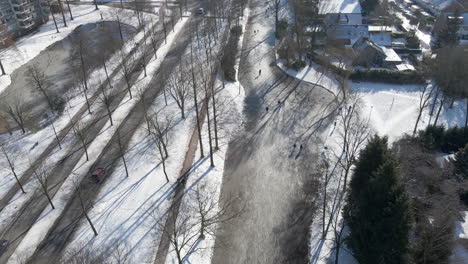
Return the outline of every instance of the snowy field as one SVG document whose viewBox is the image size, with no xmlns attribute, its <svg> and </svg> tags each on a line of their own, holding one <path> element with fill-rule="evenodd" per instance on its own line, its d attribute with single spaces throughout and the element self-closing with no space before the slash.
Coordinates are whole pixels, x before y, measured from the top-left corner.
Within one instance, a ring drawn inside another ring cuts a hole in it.
<svg viewBox="0 0 468 264">
<path fill-rule="evenodd" d="M 74 19 L 72 22 L 67 11 L 65 14 L 67 21 L 67 27 L 63 27 L 63 19 L 56 14 L 56 18 L 60 33 L 56 33 L 56 29 L 52 18 L 45 24 L 41 25 L 36 31 L 18 39 L 15 45 L 6 49 L 0 51 L 0 57 L 7 73 L 7 76 L 0 76 L 0 93 L 12 82 L 8 74 L 12 73 L 16 69 L 29 61 L 50 45 L 66 37 L 78 26 L 83 24 L 99 22 L 102 14 L 103 20 L 115 21 L 116 14 L 127 24 L 138 27 L 138 20 L 133 11 L 105 6 L 99 6 L 99 10 L 95 10 L 94 5 L 70 5 Z M 156 21 L 156 15 L 145 13 L 146 18 L 152 17 Z"/>
<path fill-rule="evenodd" d="M 72 10 L 75 18 L 73 22 L 68 21 L 69 27 L 62 29 L 60 34 L 56 34 L 54 24 L 50 22 L 40 27 L 38 32 L 20 39 L 15 49 L 7 49 L 1 56 L 7 55 L 10 60 L 11 64 L 3 63 L 9 67 L 18 67 L 27 62 L 51 44 L 64 38 L 75 28 L 81 24 L 95 22 L 100 20 L 99 12 L 104 12 L 109 20 L 113 19 L 112 11 L 116 8 L 103 7 L 98 11 L 94 11 L 93 6 L 82 5 L 84 6 L 72 6 Z M 15 169 L 19 175 L 28 168 L 29 164 L 35 160 L 55 138 L 52 125 L 48 125 L 36 131 L 29 131 L 24 135 L 18 130 L 14 131 L 11 136 L 7 133 L 0 135 L 0 142 L 9 142 L 8 147 L 14 151 L 13 157 L 17 157 Z M 77 94 L 71 90 L 70 94 L 65 95 L 68 99 L 66 111 L 54 121 L 53 124 L 58 134 L 69 122 L 71 117 L 75 115 L 85 103 L 85 99 L 82 93 Z M 1 170 L 0 171 L 1 184 L 0 185 L 0 197 L 3 197 L 10 188 L 16 183 L 9 170 Z M 88 95 L 90 96 L 103 81 L 102 76 L 106 76 L 102 67 L 93 72 L 89 77 L 89 88 Z M 109 73 L 115 70 L 118 66 L 121 60 L 121 55 L 117 52 L 106 62 Z M 143 31 L 136 35 L 132 41 L 127 42 L 123 48 L 124 53 L 128 54 L 135 44 L 143 38 Z M 50 155 L 50 163 L 54 163 L 60 159 L 63 153 L 57 147 Z M 125 10 L 121 12 L 130 18 L 128 20 L 131 25 L 136 27 L 138 24 L 136 17 L 132 16 L 132 12 Z M 69 133 L 62 142 L 64 150 L 68 147 L 67 143 L 71 143 L 72 133 Z M 82 118 L 82 122 L 86 122 L 92 117 L 85 113 Z M 121 77 L 122 73 L 119 73 L 112 81 L 114 86 L 117 79 Z M 155 20 L 158 18 L 151 14 L 146 14 Z M 27 158 L 22 158 L 25 153 L 28 153 Z M 5 76 L 9 79 L 9 75 Z"/>
</svg>

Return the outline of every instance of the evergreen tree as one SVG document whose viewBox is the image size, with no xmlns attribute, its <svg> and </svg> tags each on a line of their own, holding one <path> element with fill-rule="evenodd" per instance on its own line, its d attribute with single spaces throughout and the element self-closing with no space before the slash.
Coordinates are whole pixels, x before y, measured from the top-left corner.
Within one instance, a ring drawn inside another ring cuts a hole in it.
<svg viewBox="0 0 468 264">
<path fill-rule="evenodd" d="M 468 143 L 467 143 L 464 148 L 460 149 L 455 155 L 454 166 L 455 164 L 455 171 L 460 174 L 465 178 L 468 178 Z"/>
<path fill-rule="evenodd" d="M 353 251 L 355 258 L 362 264 L 373 264 L 377 263 L 394 264 L 402 264 L 407 263 L 409 247 L 408 235 L 411 227 L 411 212 L 409 202 L 404 187 L 400 182 L 397 164 L 395 160 L 388 149 L 386 137 L 374 136 L 360 155 L 355 172 L 350 184 L 351 188 L 344 214 L 345 219 L 350 229 L 350 234 L 347 240 L 348 245 Z"/>
<path fill-rule="evenodd" d="M 379 1 L 377 0 L 361 0 L 361 4 L 362 8 L 366 14 L 368 14 L 372 12 L 379 3 Z"/>
<path fill-rule="evenodd" d="M 459 12 L 455 12 L 453 16 L 453 18 L 447 20 L 447 27 L 441 32 L 439 32 L 439 35 L 436 41 L 436 46 L 437 48 L 441 48 L 447 46 L 454 46 L 458 45 L 459 41 L 459 36 L 458 32 L 462 24 L 462 20 L 460 19 L 459 18 L 460 14 Z"/>
</svg>

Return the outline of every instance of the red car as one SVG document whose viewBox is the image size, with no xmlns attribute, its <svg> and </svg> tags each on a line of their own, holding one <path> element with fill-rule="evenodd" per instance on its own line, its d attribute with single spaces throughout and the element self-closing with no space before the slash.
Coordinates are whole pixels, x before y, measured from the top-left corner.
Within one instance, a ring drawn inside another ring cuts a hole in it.
<svg viewBox="0 0 468 264">
<path fill-rule="evenodd" d="M 100 183 L 104 180 L 107 175 L 106 174 L 106 169 L 104 168 L 97 168 L 92 174 L 91 176 L 95 179 L 96 183 Z"/>
</svg>

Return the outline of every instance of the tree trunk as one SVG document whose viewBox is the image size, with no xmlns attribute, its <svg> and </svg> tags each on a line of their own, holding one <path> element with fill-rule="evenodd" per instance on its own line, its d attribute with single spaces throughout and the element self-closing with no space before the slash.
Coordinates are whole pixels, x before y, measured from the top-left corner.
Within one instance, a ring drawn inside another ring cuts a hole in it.
<svg viewBox="0 0 468 264">
<path fill-rule="evenodd" d="M 449 108 L 452 109 L 455 101 L 455 98 L 452 98 L 450 103 Z"/>
<path fill-rule="evenodd" d="M 87 91 L 86 90 L 82 91 L 84 92 L 86 102 L 88 111 L 88 112 L 91 116 L 92 113 L 90 109 L 90 105 L 89 100 L 87 95 Z"/>
<path fill-rule="evenodd" d="M 89 157 L 87 148 L 86 143 L 84 139 L 82 139 L 82 143 L 85 151 L 86 157 L 86 161 L 89 161 Z"/>
<path fill-rule="evenodd" d="M 434 123 L 434 126 L 436 126 L 438 121 L 438 119 L 444 104 L 445 104 L 445 100 L 446 100 L 445 96 L 443 96 L 441 101 L 440 104 L 439 109 L 438 109 Z"/>
<path fill-rule="evenodd" d="M 53 210 L 54 209 L 55 209 L 54 205 L 49 195 L 46 187 L 44 186 L 43 185 L 44 191 L 44 192 Z"/>
<path fill-rule="evenodd" d="M 108 72 L 105 61 L 103 59 L 103 64 L 106 76 L 107 81 L 110 89 L 111 89 L 113 88 L 111 84 L 110 78 L 109 77 Z"/>
<path fill-rule="evenodd" d="M 432 106 L 429 115 L 432 116 L 436 106 L 437 100 L 439 96 L 440 90 L 439 88 L 436 88 L 436 92 Z"/>
<path fill-rule="evenodd" d="M 416 134 L 419 121 L 422 114 L 422 110 L 424 109 L 420 109 L 415 125 L 413 132 L 413 136 L 417 135 Z"/>
<path fill-rule="evenodd" d="M 468 97 L 466 100 L 466 114 L 465 123 L 465 127 L 467 127 L 468 125 Z"/>
<path fill-rule="evenodd" d="M 64 27 L 67 27 L 67 25 L 64 10 L 63 12 L 63 7 L 61 1 L 62 0 L 58 0 L 59 8 L 60 8 L 60 12 L 61 12 L 64 24 Z"/>
<path fill-rule="evenodd" d="M 193 48 L 191 44 L 191 64 L 192 78 L 192 82 L 194 98 L 194 102 L 196 113 L 196 117 L 197 125 L 198 135 L 200 146 L 200 152 L 201 158 L 204 158 L 203 144 L 202 141 L 201 129 L 199 113 L 197 95 L 196 86 L 194 70 L 193 59 Z"/>
<path fill-rule="evenodd" d="M 121 149 L 121 157 L 123 161 L 124 166 L 127 178 L 129 177 L 128 167 L 127 166 L 125 156 L 123 152 L 122 151 Z"/>
<path fill-rule="evenodd" d="M 74 20 L 71 9 L 69 4 L 69 0 L 65 0 L 69 11 L 71 21 L 73 21 Z"/>
<path fill-rule="evenodd" d="M 6 73 L 3 65 L 1 59 L 0 60 L 0 68 L 2 75 L 6 75 Z"/>
<path fill-rule="evenodd" d="M 120 19 L 117 15 L 118 28 L 119 32 L 119 34 L 121 41 L 122 46 L 124 45 L 124 41 L 121 25 Z"/>
<path fill-rule="evenodd" d="M 56 131 L 54 124 L 52 123 L 53 132 L 54 132 L 56 139 L 60 149 L 62 149 L 61 143 Z"/>
<path fill-rule="evenodd" d="M 14 169 L 15 168 L 11 168 L 11 170 L 14 176 L 16 181 L 17 181 L 17 183 L 19 186 L 23 194 L 26 193 L 16 173 Z"/>
<path fill-rule="evenodd" d="M 110 122 L 110 126 L 113 126 L 112 112 L 111 112 L 109 107 L 111 107 L 107 104 L 106 103 L 106 108 Z"/>
<path fill-rule="evenodd" d="M 218 138 L 217 124 L 216 111 L 215 94 L 214 85 L 215 84 L 211 85 L 212 99 L 213 117 L 214 126 L 215 142 L 215 150 L 217 150 L 219 149 Z"/>
<path fill-rule="evenodd" d="M 82 74 L 83 82 L 85 89 L 86 90 L 88 90 L 87 79 L 87 75 L 84 62 L 83 52 L 80 46 L 80 58 Z M 81 43 L 80 45 L 82 45 Z"/>
<path fill-rule="evenodd" d="M 213 151 L 211 135 L 211 129 L 209 111 L 209 103 L 208 94 L 206 94 L 206 99 L 205 97 L 206 109 L 207 121 L 208 129 L 209 141 L 210 159 L 210 166 L 212 167 L 216 166 L 214 165 L 213 156 Z M 206 92 L 208 92 L 207 89 Z"/>
<path fill-rule="evenodd" d="M 95 236 L 99 235 L 98 234 L 91 220 L 85 210 L 83 208 L 83 212 L 86 218 L 92 229 Z"/>
<path fill-rule="evenodd" d="M 49 13 L 51 13 L 55 27 L 57 32 L 55 33 L 59 33 L 59 31 L 56 21 L 55 17 L 52 11 Z M 47 1 L 50 11 L 51 10 L 52 10 L 50 3 L 50 0 Z"/>
</svg>

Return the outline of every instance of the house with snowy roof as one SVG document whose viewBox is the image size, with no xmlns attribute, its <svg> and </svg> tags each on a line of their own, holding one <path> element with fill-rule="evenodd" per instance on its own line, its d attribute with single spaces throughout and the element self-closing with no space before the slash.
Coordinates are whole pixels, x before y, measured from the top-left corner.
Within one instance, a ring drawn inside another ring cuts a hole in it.
<svg viewBox="0 0 468 264">
<path fill-rule="evenodd" d="M 321 0 L 319 3 L 319 15 L 323 16 L 323 19 L 327 37 L 327 40 L 342 44 L 349 47 L 353 45 L 356 41 L 362 37 L 368 37 L 368 26 L 362 24 L 362 12 L 359 0 Z"/>
</svg>

